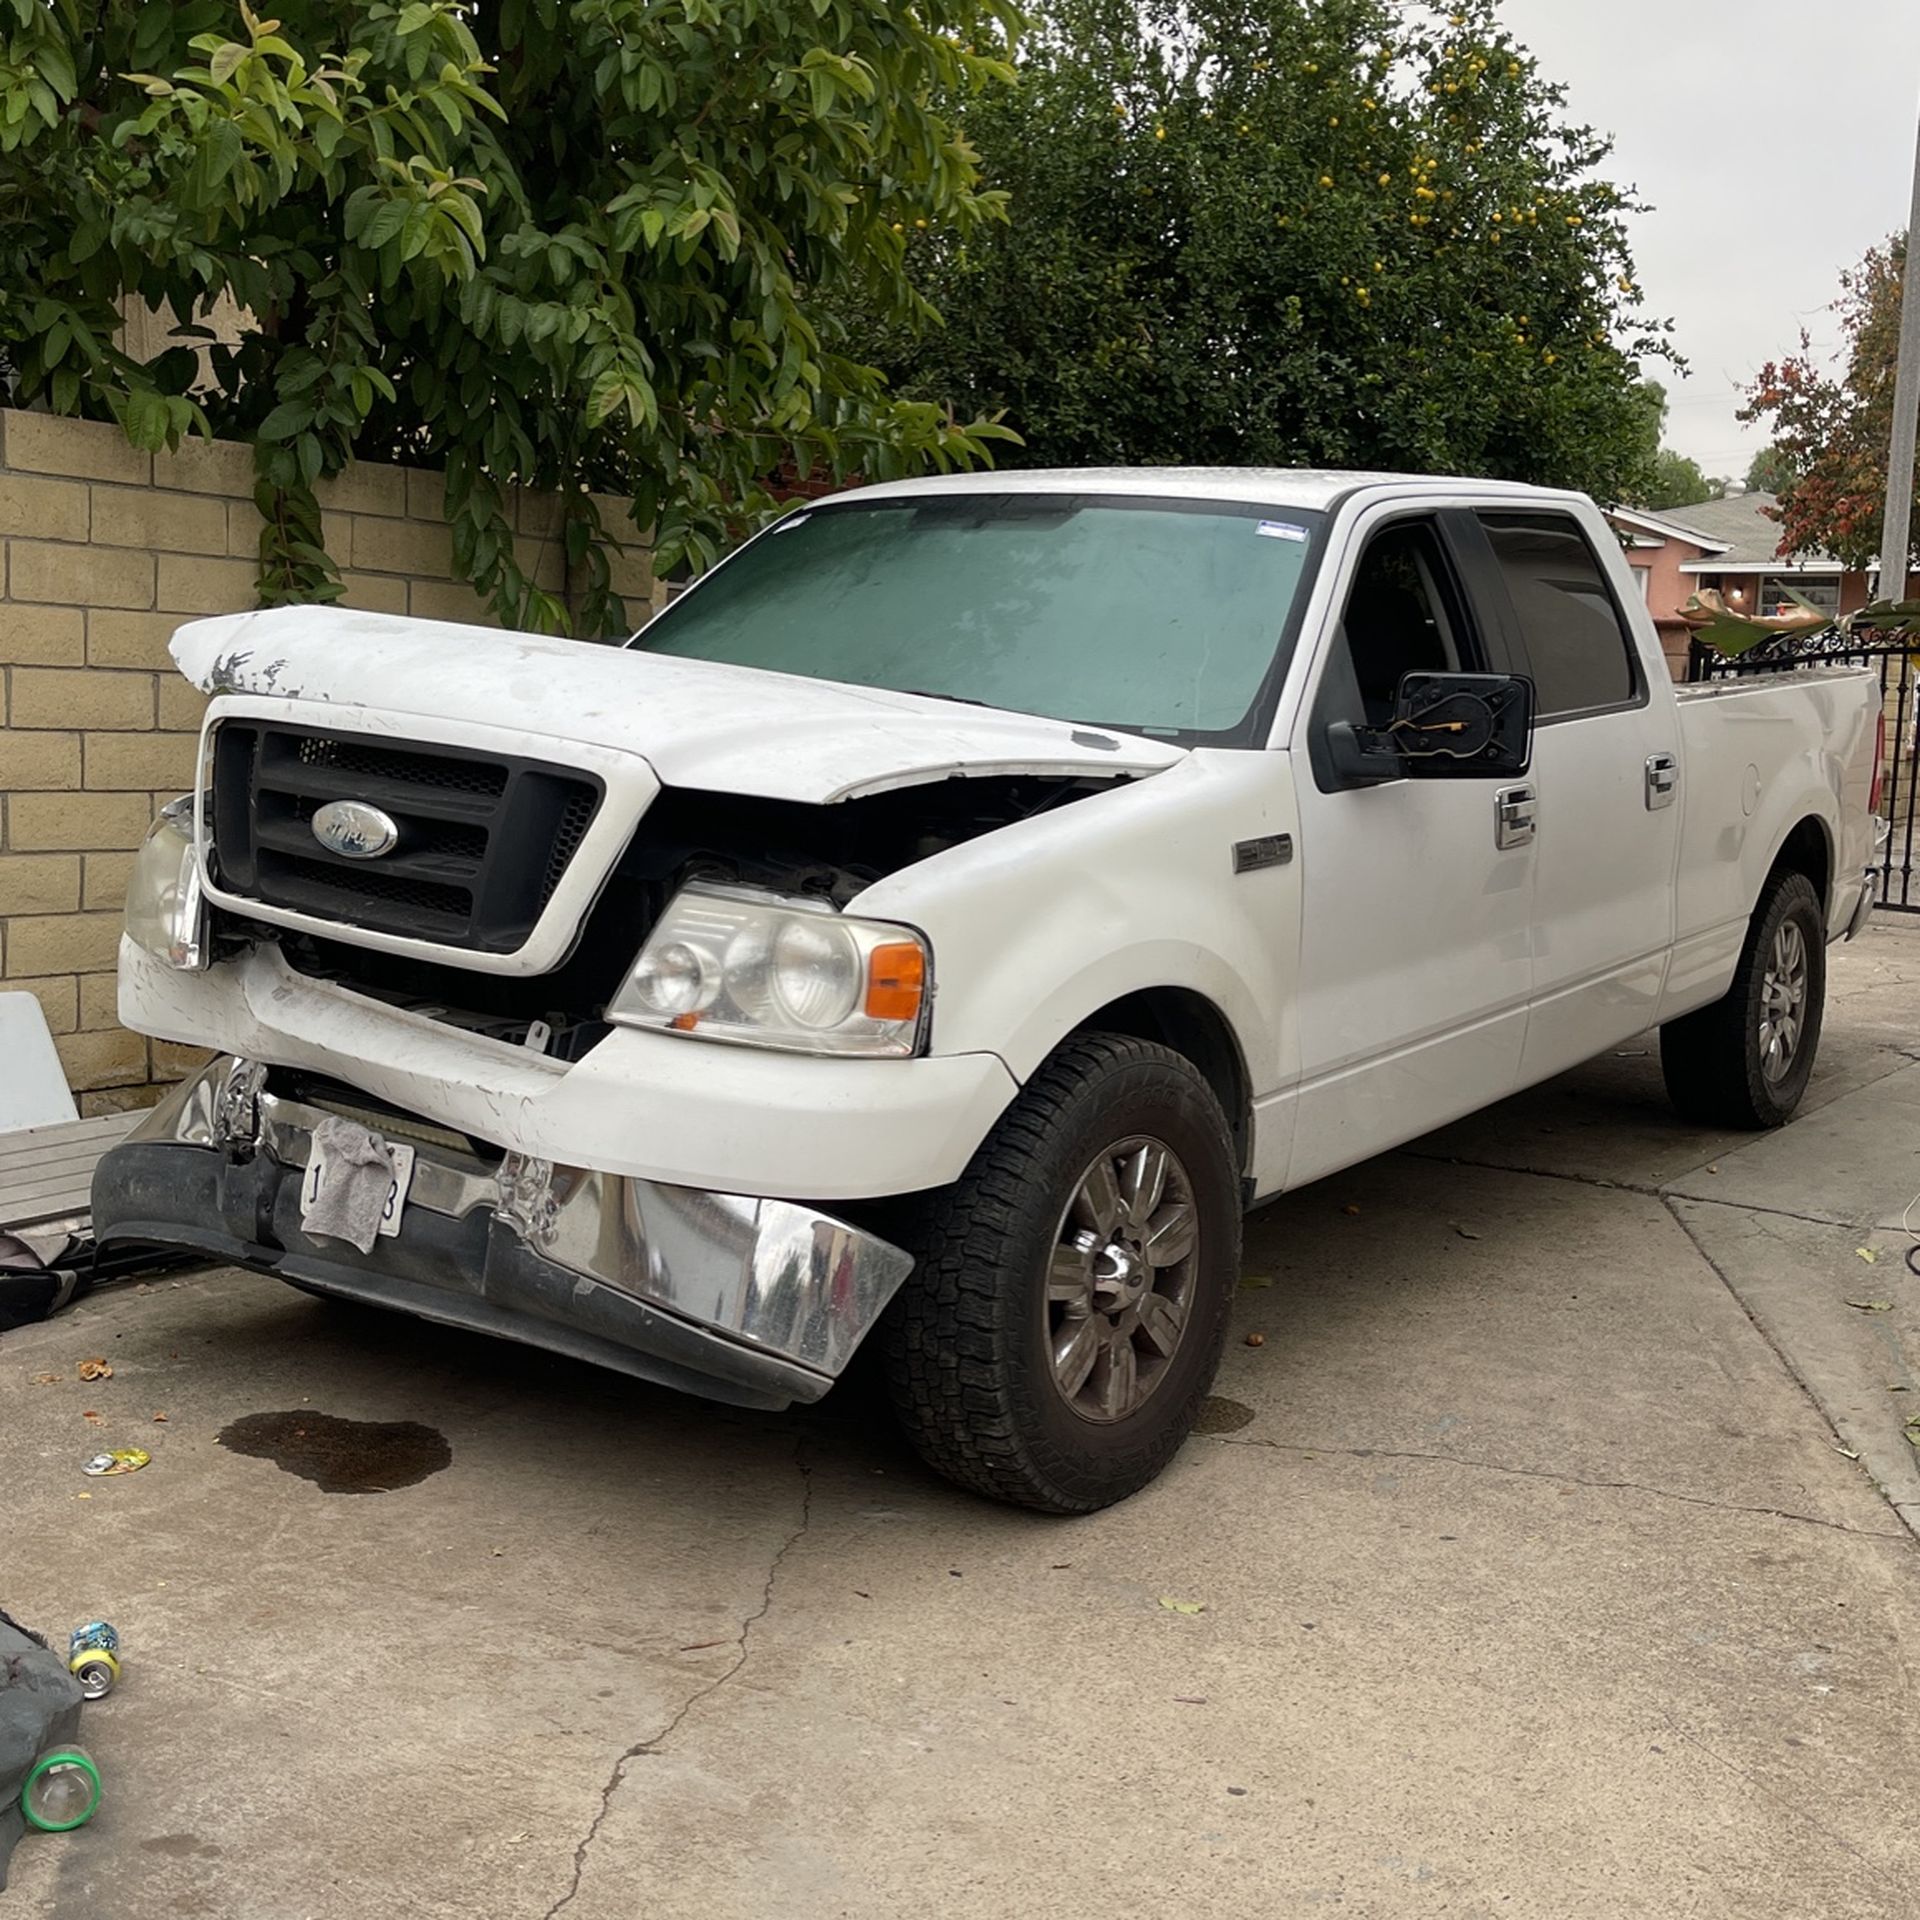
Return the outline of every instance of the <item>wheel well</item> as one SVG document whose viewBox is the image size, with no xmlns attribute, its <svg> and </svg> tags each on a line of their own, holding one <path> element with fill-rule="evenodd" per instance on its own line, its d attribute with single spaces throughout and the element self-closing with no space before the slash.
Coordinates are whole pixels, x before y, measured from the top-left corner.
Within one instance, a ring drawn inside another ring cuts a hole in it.
<svg viewBox="0 0 1920 1920">
<path fill-rule="evenodd" d="M 1185 988 L 1163 987 L 1131 994 L 1108 1004 L 1078 1024 L 1077 1031 L 1113 1032 L 1158 1042 L 1183 1055 L 1199 1070 L 1219 1099 L 1233 1138 L 1236 1156 L 1243 1173 L 1250 1163 L 1252 1118 L 1249 1075 L 1237 1040 L 1223 1013 L 1203 995 Z"/>
<path fill-rule="evenodd" d="M 1799 872 L 1806 876 L 1814 888 L 1824 917 L 1829 907 L 1832 858 L 1825 828 L 1817 818 L 1809 816 L 1800 821 L 1787 836 L 1778 853 L 1769 874 L 1769 881 L 1784 872 Z"/>
</svg>

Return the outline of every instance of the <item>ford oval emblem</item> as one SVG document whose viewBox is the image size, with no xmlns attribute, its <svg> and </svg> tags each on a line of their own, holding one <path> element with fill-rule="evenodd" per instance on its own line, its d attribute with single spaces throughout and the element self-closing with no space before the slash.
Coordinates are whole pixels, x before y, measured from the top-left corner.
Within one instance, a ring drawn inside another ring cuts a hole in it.
<svg viewBox="0 0 1920 1920">
<path fill-rule="evenodd" d="M 312 834 L 322 847 L 347 859 L 368 860 L 380 857 L 391 851 L 399 839 L 399 827 L 390 815 L 369 803 L 340 799 L 317 808 L 309 824 Z"/>
</svg>

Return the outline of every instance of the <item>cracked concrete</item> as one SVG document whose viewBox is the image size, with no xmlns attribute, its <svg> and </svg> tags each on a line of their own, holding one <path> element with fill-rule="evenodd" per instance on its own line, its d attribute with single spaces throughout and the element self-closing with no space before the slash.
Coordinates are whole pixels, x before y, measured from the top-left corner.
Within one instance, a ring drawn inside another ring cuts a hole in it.
<svg viewBox="0 0 1920 1920">
<path fill-rule="evenodd" d="M 1415 1461 L 1448 1465 L 1467 1470 L 1539 1479 L 1599 1491 L 1631 1492 L 1652 1498 L 1711 1508 L 1719 1511 L 1757 1514 L 1874 1538 L 1897 1539 L 1903 1536 L 1893 1527 L 1865 1528 L 1818 1516 L 1775 1507 L 1708 1498 L 1632 1480 L 1600 1480 L 1434 1451 L 1387 1450 L 1355 1447 L 1338 1448 L 1220 1435 L 1210 1436 L 1217 1444 L 1254 1446 L 1311 1457 L 1334 1453 L 1361 1460 Z"/>
<path fill-rule="evenodd" d="M 21 1846 L 14 1901 L 54 1920 L 632 1920 L 878 1920 L 1174 1912 L 1278 1920 L 1335 1912 L 1576 1920 L 1906 1920 L 1914 1881 L 1916 1546 L 1890 1508 L 1920 1335 L 1891 1217 L 1903 1203 L 1920 997 L 1920 930 L 1893 926 L 1836 955 L 1830 1032 L 1808 1119 L 1770 1139 L 1700 1135 L 1667 1114 L 1647 1043 L 1265 1210 L 1249 1224 L 1246 1277 L 1218 1387 L 1235 1428 L 1193 1441 L 1157 1486 L 1112 1512 L 1065 1524 L 990 1507 L 930 1480 L 899 1449 L 863 1381 L 787 1417 L 737 1414 L 504 1346 L 218 1274 L 113 1291 L 0 1345 L 0 1408 L 11 1504 L 0 1604 L 51 1627 L 104 1611 L 126 1635 L 126 1681 L 87 1718 L 108 1797 L 93 1827 Z M 342 1417 L 427 1422 L 447 1437 L 451 1466 L 394 1494 L 341 1498 L 216 1442 L 238 1415 L 306 1406 Z M 149 1469 L 104 1483 L 79 1475 L 86 1454 L 120 1443 L 151 1447 Z M 75 1365 L 107 1355 L 114 1378 L 82 1389 Z"/>
<path fill-rule="evenodd" d="M 801 1477 L 801 1511 L 798 1525 L 779 1546 L 769 1565 L 758 1608 L 740 1623 L 735 1658 L 720 1675 L 694 1688 L 663 1727 L 627 1748 L 617 1761 L 602 1791 L 601 1804 L 574 1853 L 571 1878 L 566 1892 L 547 1910 L 544 1920 L 552 1920 L 577 1897 L 589 1853 L 631 1763 L 643 1755 L 658 1753 L 696 1707 L 716 1694 L 739 1674 L 751 1656 L 750 1640 L 754 1628 L 772 1608 L 775 1585 L 783 1562 L 806 1532 L 810 1521 L 812 1493 L 811 1474 L 796 1448 L 795 1466 Z"/>
</svg>

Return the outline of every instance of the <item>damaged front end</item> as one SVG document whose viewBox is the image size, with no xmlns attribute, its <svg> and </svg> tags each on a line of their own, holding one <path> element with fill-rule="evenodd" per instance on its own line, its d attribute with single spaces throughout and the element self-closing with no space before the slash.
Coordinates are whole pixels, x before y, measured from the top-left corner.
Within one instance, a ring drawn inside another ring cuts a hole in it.
<svg viewBox="0 0 1920 1920">
<path fill-rule="evenodd" d="M 92 1198 L 99 1240 L 135 1238 L 185 1247 L 310 1288 L 525 1342 L 728 1404 L 767 1409 L 818 1399 L 831 1386 L 911 1268 L 909 1255 L 866 1231 L 796 1203 L 700 1190 L 566 1166 L 499 1150 L 430 1121 L 390 1111 L 320 1078 L 224 1057 L 178 1087 L 99 1165 Z M 413 1149 L 413 1173 L 397 1230 L 364 1255 L 342 1240 L 308 1235 L 301 1221 L 301 1191 L 317 1127 L 331 1115 L 349 1118 Z"/>
<path fill-rule="evenodd" d="M 863 892 L 952 848 L 1160 771 L 1184 757 L 1177 746 L 924 698 L 425 622 L 287 609 L 182 628 L 173 651 L 190 680 L 212 692 L 195 797 L 166 808 L 137 866 L 121 955 L 120 1016 L 133 1029 L 226 1056 L 173 1094 L 101 1162 L 92 1200 L 97 1235 L 173 1244 L 289 1281 L 569 1353 L 708 1397 L 765 1408 L 818 1398 L 845 1366 L 911 1267 L 905 1252 L 817 1206 L 889 1200 L 954 1180 L 1016 1089 L 997 1053 L 937 1046 L 936 955 L 909 918 L 862 920 Z M 302 1191 L 329 1118 L 360 1128 L 353 1151 L 405 1146 L 413 1163 L 404 1201 L 377 1240 L 325 1231 Z"/>
</svg>

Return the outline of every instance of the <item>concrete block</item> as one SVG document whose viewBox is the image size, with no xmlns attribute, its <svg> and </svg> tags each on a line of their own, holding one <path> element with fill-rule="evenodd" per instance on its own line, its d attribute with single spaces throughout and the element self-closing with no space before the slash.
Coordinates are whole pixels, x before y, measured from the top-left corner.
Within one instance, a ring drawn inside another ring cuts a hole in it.
<svg viewBox="0 0 1920 1920">
<path fill-rule="evenodd" d="M 174 1081 L 201 1070 L 213 1056 L 208 1048 L 156 1040 L 151 1043 L 151 1071 L 155 1081 Z"/>
<path fill-rule="evenodd" d="M 445 524 L 445 477 L 441 470 L 407 468 L 402 470 L 405 477 L 406 512 L 410 518 L 436 524 Z"/>
<path fill-rule="evenodd" d="M 173 634 L 182 623 L 176 614 L 118 609 L 92 609 L 86 617 L 86 659 L 90 666 L 169 672 L 175 671 L 167 648 Z"/>
<path fill-rule="evenodd" d="M 217 495 L 250 500 L 255 484 L 253 449 L 245 443 L 188 439 L 173 453 L 164 452 L 154 457 L 154 480 L 157 485 L 202 495 Z"/>
<path fill-rule="evenodd" d="M 0 604 L 0 664 L 81 665 L 85 658 L 85 618 L 78 606 L 39 606 Z"/>
<path fill-rule="evenodd" d="M 316 484 L 316 494 L 323 508 L 400 517 L 406 514 L 406 468 L 355 461 L 340 475 Z"/>
<path fill-rule="evenodd" d="M 356 610 L 405 615 L 408 610 L 408 582 L 402 577 L 343 572 L 344 595 L 336 604 Z"/>
<path fill-rule="evenodd" d="M 95 544 L 153 549 L 161 553 L 226 555 L 227 549 L 228 504 L 224 500 L 151 488 L 130 489 L 96 485 L 92 490 L 92 539 Z"/>
<path fill-rule="evenodd" d="M 146 1039 L 128 1030 L 118 1027 L 91 1032 L 79 1032 L 57 1037 L 55 1043 L 71 1089 L 77 1091 L 145 1082 L 149 1076 Z"/>
<path fill-rule="evenodd" d="M 155 715 L 154 679 L 150 673 L 81 669 L 18 667 L 13 669 L 10 723 L 14 728 L 145 730 L 153 728 Z"/>
<path fill-rule="evenodd" d="M 83 855 L 83 875 L 82 906 L 88 910 L 120 911 L 123 906 L 134 857 L 131 852 L 89 853 Z"/>
<path fill-rule="evenodd" d="M 11 793 L 7 802 L 9 845 L 13 852 L 131 850 L 141 842 L 152 819 L 152 803 L 148 793 Z M 56 966 L 21 969 L 35 972 L 64 970 Z"/>
<path fill-rule="evenodd" d="M 78 1092 L 77 1101 L 83 1118 L 133 1111 L 143 1111 L 155 1105 L 170 1088 L 152 1083 L 140 1083 L 126 1086 Z"/>
<path fill-rule="evenodd" d="M 81 735 L 71 732 L 35 732 L 0 730 L 0 793 L 74 790 L 82 784 Z"/>
<path fill-rule="evenodd" d="M 516 526 L 521 534 L 537 538 L 558 538 L 564 515 L 564 502 L 559 493 L 514 489 Z"/>
<path fill-rule="evenodd" d="M 8 543 L 9 592 L 15 601 L 141 609 L 155 605 L 155 557 L 148 552 L 15 539 Z"/>
<path fill-rule="evenodd" d="M 409 589 L 409 610 L 414 616 L 480 626 L 497 627 L 500 623 L 489 604 L 481 599 L 468 584 L 414 578 Z"/>
<path fill-rule="evenodd" d="M 8 923 L 6 974 L 9 979 L 68 973 L 98 972 L 113 966 L 116 962 L 121 929 L 121 914 L 101 912 L 13 918 Z"/>
<path fill-rule="evenodd" d="M 117 971 L 85 973 L 76 977 L 78 1008 L 77 1026 L 84 1030 L 95 1030 L 117 1024 Z"/>
<path fill-rule="evenodd" d="M 0 533 L 25 535 L 50 540 L 84 542 L 88 537 L 88 489 L 84 483 L 0 470 Z"/>
<path fill-rule="evenodd" d="M 230 557 L 258 560 L 260 535 L 265 523 L 264 518 L 250 500 L 231 500 L 226 503 L 227 538 L 224 550 Z"/>
<path fill-rule="evenodd" d="M 160 729 L 173 731 L 196 730 L 200 727 L 209 698 L 177 673 L 161 674 L 158 680 L 157 722 Z"/>
<path fill-rule="evenodd" d="M 447 525 L 378 518 L 355 514 L 352 535 L 352 551 L 355 570 L 399 573 L 414 577 L 447 578 L 452 568 L 451 530 Z"/>
<path fill-rule="evenodd" d="M 29 855 L 0 853 L 0 916 L 35 915 L 74 912 L 81 905 L 81 861 L 76 854 Z"/>
<path fill-rule="evenodd" d="M 132 446 L 118 425 L 72 419 L 43 413 L 0 410 L 0 463 L 10 469 L 137 485 L 148 484 L 152 474 L 152 459 L 147 453 Z"/>
<path fill-rule="evenodd" d="M 92 734 L 85 741 L 83 785 L 90 790 L 151 791 L 166 790 L 173 794 L 192 790 L 197 771 L 198 735 L 186 732 L 153 732 L 137 735 Z"/>
<path fill-rule="evenodd" d="M 257 603 L 257 568 L 251 560 L 203 558 L 164 553 L 159 556 L 157 598 L 151 603 L 173 613 L 210 614 L 253 610 Z"/>
</svg>

